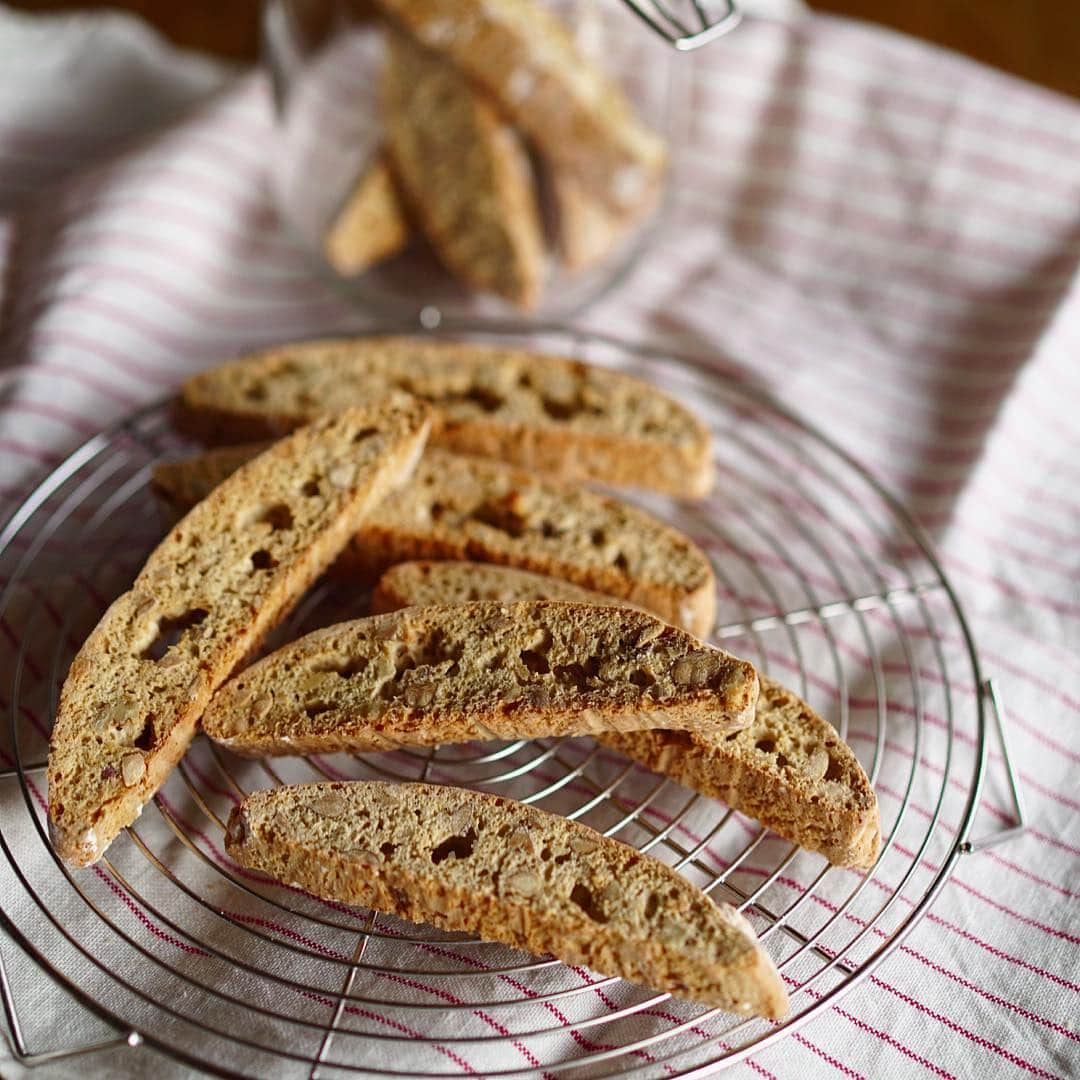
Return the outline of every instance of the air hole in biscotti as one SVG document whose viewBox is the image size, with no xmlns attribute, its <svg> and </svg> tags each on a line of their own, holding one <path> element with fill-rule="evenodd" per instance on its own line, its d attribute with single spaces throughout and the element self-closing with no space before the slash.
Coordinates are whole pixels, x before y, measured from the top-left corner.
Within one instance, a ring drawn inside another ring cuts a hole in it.
<svg viewBox="0 0 1080 1080">
<path fill-rule="evenodd" d="M 247 400 L 256 402 L 265 400 L 267 396 L 266 386 L 261 382 L 257 382 L 252 384 L 246 389 L 245 394 Z"/>
<path fill-rule="evenodd" d="M 533 674 L 548 674 L 550 671 L 550 666 L 547 660 L 541 653 L 531 650 L 522 650 L 519 655 L 522 662 L 529 672 Z"/>
<path fill-rule="evenodd" d="M 365 671 L 369 665 L 369 658 L 359 655 L 338 661 L 329 661 L 314 665 L 309 669 L 314 673 L 335 673 L 341 677 L 346 679 Z"/>
<path fill-rule="evenodd" d="M 464 835 L 457 835 L 449 837 L 432 850 L 431 859 L 433 864 L 437 865 L 452 856 L 458 859 L 465 859 L 472 855 L 477 834 L 475 830 L 470 828 Z"/>
<path fill-rule="evenodd" d="M 622 551 L 618 551 L 612 561 L 612 565 L 619 570 L 623 572 L 629 572 L 629 561 L 626 556 Z"/>
<path fill-rule="evenodd" d="M 607 539 L 605 530 L 598 528 L 591 531 L 591 541 L 594 546 L 601 547 L 606 543 Z"/>
<path fill-rule="evenodd" d="M 546 519 L 541 524 L 541 532 L 544 538 L 555 538 L 563 534 L 552 522 Z"/>
<path fill-rule="evenodd" d="M 301 493 L 307 497 L 317 497 L 320 493 L 320 485 L 316 479 L 310 479 L 301 487 Z"/>
<path fill-rule="evenodd" d="M 843 767 L 837 759 L 830 755 L 828 767 L 824 775 L 825 781 L 838 781 L 843 779 L 844 773 Z"/>
<path fill-rule="evenodd" d="M 446 505 L 441 502 L 434 502 L 431 506 L 430 511 L 430 515 L 433 520 L 438 521 L 444 517 L 447 511 Z"/>
<path fill-rule="evenodd" d="M 651 892 L 648 897 L 644 909 L 644 917 L 648 920 L 654 917 L 659 907 L 659 899 L 655 892 Z"/>
<path fill-rule="evenodd" d="M 352 440 L 353 445 L 358 444 L 378 434 L 378 428 L 372 427 L 367 427 L 360 430 L 353 435 Z"/>
<path fill-rule="evenodd" d="M 756 742 L 755 748 L 765 753 L 771 753 L 775 752 L 776 746 L 775 741 L 770 739 L 761 739 Z"/>
<path fill-rule="evenodd" d="M 158 661 L 162 659 L 169 648 L 177 643 L 187 630 L 202 623 L 209 613 L 205 609 L 193 608 L 176 617 L 165 617 L 159 620 L 157 634 L 153 641 L 138 655 L 142 659 Z"/>
<path fill-rule="evenodd" d="M 304 709 L 305 713 L 308 717 L 313 718 L 329 711 L 334 707 L 331 704 L 323 701 L 313 701 L 305 704 Z"/>
<path fill-rule="evenodd" d="M 544 396 L 541 399 L 541 405 L 547 415 L 553 419 L 560 420 L 571 419 L 582 411 L 580 405 L 575 402 L 566 402 Z"/>
<path fill-rule="evenodd" d="M 579 690 L 585 690 L 590 688 L 591 682 L 598 674 L 601 662 L 595 657 L 590 657 L 584 664 L 578 663 L 556 666 L 553 672 L 559 681 L 569 683 Z"/>
<path fill-rule="evenodd" d="M 464 399 L 475 404 L 485 412 L 491 413 L 504 406 L 504 399 L 499 395 L 483 387 L 473 387 L 464 395 Z"/>
<path fill-rule="evenodd" d="M 648 670 L 639 668 L 630 674 L 630 682 L 634 685 L 640 688 L 646 688 L 656 683 L 654 676 Z"/>
<path fill-rule="evenodd" d="M 142 728 L 139 734 L 133 741 L 133 746 L 142 750 L 147 751 L 152 749 L 155 741 L 155 722 L 156 718 L 154 714 L 150 713 L 146 717 Z"/>
<path fill-rule="evenodd" d="M 384 842 L 380 847 L 380 851 L 383 856 L 388 859 L 394 855 L 397 849 L 397 845 L 390 842 Z"/>
<path fill-rule="evenodd" d="M 776 757 L 775 761 L 777 768 L 783 769 L 787 767 L 789 763 L 785 755 L 779 753 Z"/>
<path fill-rule="evenodd" d="M 498 530 L 513 538 L 520 538 L 526 530 L 527 523 L 523 516 L 503 502 L 488 501 L 482 504 L 475 509 L 470 516 L 476 521 Z"/>
<path fill-rule="evenodd" d="M 553 858 L 554 865 L 561 865 L 570 860 L 572 856 L 570 852 L 565 852 Z"/>
<path fill-rule="evenodd" d="M 285 530 L 291 529 L 294 524 L 293 514 L 289 506 L 283 503 L 278 503 L 265 510 L 259 518 L 257 522 L 268 524 L 272 531 Z"/>
<path fill-rule="evenodd" d="M 547 861 L 551 859 L 552 853 L 550 847 L 546 846 L 540 851 L 540 857 L 542 861 Z"/>
<path fill-rule="evenodd" d="M 272 569 L 278 565 L 278 560 L 272 556 L 270 552 L 265 549 L 259 549 L 252 554 L 251 561 L 253 569 L 259 571 Z"/>
<path fill-rule="evenodd" d="M 575 904 L 592 920 L 598 923 L 606 923 L 609 917 L 598 903 L 587 886 L 579 883 L 573 887 L 569 899 Z"/>
</svg>

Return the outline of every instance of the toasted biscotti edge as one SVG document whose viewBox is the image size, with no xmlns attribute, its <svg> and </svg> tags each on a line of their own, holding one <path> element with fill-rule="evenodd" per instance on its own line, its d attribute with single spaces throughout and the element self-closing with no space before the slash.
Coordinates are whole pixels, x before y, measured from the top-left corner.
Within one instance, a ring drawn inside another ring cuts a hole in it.
<svg viewBox="0 0 1080 1080">
<path fill-rule="evenodd" d="M 236 861 L 328 899 L 367 906 L 446 929 L 466 931 L 541 955 L 550 952 L 570 963 L 580 963 L 695 1000 L 745 1014 L 779 1017 L 787 1009 L 787 997 L 776 969 L 745 918 L 728 906 L 716 904 L 663 863 L 578 823 L 506 799 L 450 787 L 357 782 L 304 785 L 251 793 L 230 815 L 225 848 Z"/>
<path fill-rule="evenodd" d="M 209 695 L 260 643 L 343 547 L 361 515 L 412 470 L 424 446 L 429 412 L 420 402 L 399 398 L 382 406 L 359 408 L 316 421 L 238 469 L 210 498 L 194 508 L 159 544 L 129 590 L 113 602 L 76 655 L 64 683 L 50 743 L 48 768 L 50 833 L 59 856 L 77 867 L 95 861 L 123 827 L 132 823 L 186 749 Z M 286 503 L 320 470 L 320 492 L 308 496 L 310 509 L 298 518 L 313 523 L 302 533 Z M 343 446 L 374 438 L 375 457 L 363 467 L 337 463 Z M 162 655 L 148 651 L 159 637 L 165 642 Z M 208 593 L 231 581 L 236 591 Z M 178 642 L 167 644 L 170 628 L 181 634 Z M 203 566 L 194 578 L 185 565 Z M 298 491 L 282 487 L 295 481 Z"/>
</svg>

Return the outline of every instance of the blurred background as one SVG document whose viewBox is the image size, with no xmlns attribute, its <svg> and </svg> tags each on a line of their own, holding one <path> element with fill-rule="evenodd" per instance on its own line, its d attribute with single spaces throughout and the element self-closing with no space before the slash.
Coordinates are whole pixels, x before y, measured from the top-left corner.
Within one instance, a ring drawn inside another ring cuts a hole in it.
<svg viewBox="0 0 1080 1080">
<path fill-rule="evenodd" d="M 956 50 L 1024 78 L 1074 96 L 1080 96 L 1080 6 L 1073 0 L 818 0 L 810 0 L 814 9 L 863 19 L 885 25 Z M 257 49 L 257 16 L 260 0 L 124 0 L 98 4 L 88 0 L 76 4 L 66 0 L 16 0 L 12 6 L 37 12 L 102 7 L 122 8 L 140 14 L 178 44 L 241 60 L 254 59 Z"/>
</svg>

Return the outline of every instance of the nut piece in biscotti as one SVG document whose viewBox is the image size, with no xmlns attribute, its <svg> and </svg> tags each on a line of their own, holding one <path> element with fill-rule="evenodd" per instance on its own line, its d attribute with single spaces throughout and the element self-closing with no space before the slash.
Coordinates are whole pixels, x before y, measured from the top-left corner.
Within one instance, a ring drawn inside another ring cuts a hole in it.
<svg viewBox="0 0 1080 1080">
<path fill-rule="evenodd" d="M 823 855 L 833 864 L 867 869 L 876 861 L 880 845 L 880 814 L 875 793 L 861 765 L 837 732 L 802 700 L 773 680 L 761 675 L 755 718 L 748 727 L 726 736 L 671 730 L 608 733 L 598 736 L 599 741 L 703 794 L 723 800 L 728 806 L 755 819 L 784 838 Z"/>
<path fill-rule="evenodd" d="M 203 731 L 236 752 L 255 756 L 306 753 L 363 752 L 406 746 L 431 746 L 471 740 L 569 736 L 664 727 L 718 733 L 734 730 L 753 719 L 758 680 L 753 666 L 638 609 L 533 599 L 516 603 L 485 602 L 409 608 L 321 629 L 287 645 L 246 669 L 217 692 L 202 717 Z"/>
<path fill-rule="evenodd" d="M 600 734 L 596 738 L 641 763 L 758 820 L 784 838 L 825 855 L 833 864 L 864 868 L 875 862 L 880 844 L 880 815 L 875 793 L 861 765 L 836 730 L 793 693 L 762 674 L 753 722 L 736 735 L 714 736 L 699 732 L 651 730 L 646 732 Z M 404 563 L 387 570 L 377 585 L 372 600 L 373 611 L 392 611 L 403 607 L 483 600 L 513 601 L 550 598 L 593 603 L 613 602 L 611 598 L 550 578 L 505 567 L 455 562 Z"/>
<path fill-rule="evenodd" d="M 378 157 L 365 169 L 327 230 L 323 240 L 323 250 L 328 262 L 343 276 L 356 276 L 378 263 L 400 252 L 408 241 L 409 227 L 388 166 L 383 157 Z"/>
<path fill-rule="evenodd" d="M 177 418 L 183 428 L 208 443 L 236 443 L 276 437 L 318 415 L 402 389 L 429 402 L 436 411 L 431 445 L 527 467 L 553 478 L 597 481 L 692 497 L 706 494 L 712 485 L 713 467 L 708 428 L 686 408 L 644 380 L 566 357 L 533 353 L 521 349 L 401 336 L 309 341 L 274 347 L 216 366 L 189 379 L 182 389 Z"/>
<path fill-rule="evenodd" d="M 548 576 L 501 566 L 463 561 L 408 561 L 392 567 L 381 576 L 374 589 L 371 601 L 371 612 L 375 614 L 393 611 L 407 606 L 426 606 L 496 600 L 508 603 L 521 600 L 559 600 L 604 605 L 622 604 L 626 602 Z"/>
<path fill-rule="evenodd" d="M 427 450 L 411 480 L 368 517 L 339 562 L 336 572 L 364 581 L 375 581 L 390 565 L 420 559 L 468 560 L 512 566 L 561 579 L 641 606 L 703 638 L 710 635 L 715 617 L 715 580 L 707 555 L 684 535 L 639 508 L 586 490 L 549 482 L 535 474 L 486 460 Z M 200 456 L 156 472 L 154 487 L 176 507 L 198 492 L 200 482 L 209 484 L 243 452 L 239 447 Z"/>
<path fill-rule="evenodd" d="M 518 135 L 452 64 L 395 32 L 388 34 L 388 57 L 384 80 L 386 146 L 407 204 L 439 258 L 457 278 L 476 290 L 494 293 L 526 309 L 534 306 L 539 297 L 546 261 L 537 195 L 529 161 Z"/>
<path fill-rule="evenodd" d="M 666 172 L 667 152 L 663 140 L 639 120 L 622 91 L 585 57 L 569 32 L 543 5 L 527 0 L 377 0 L 377 5 L 429 49 L 443 54 L 486 93 L 553 166 L 574 176 L 593 196 L 609 202 L 616 211 L 639 205 L 643 194 Z"/>
<path fill-rule="evenodd" d="M 238 469 L 178 523 L 150 556 L 131 589 L 114 601 L 75 657 L 63 687 L 51 741 L 48 766 L 50 832 L 59 855 L 73 865 L 94 863 L 121 829 L 132 823 L 185 751 L 210 695 L 259 644 L 349 541 L 365 514 L 408 476 L 423 448 L 429 423 L 427 406 L 401 396 L 380 406 L 357 408 L 313 422 Z"/>
<path fill-rule="evenodd" d="M 413 783 L 352 782 L 302 785 L 252 792 L 231 812 L 225 850 L 240 864 L 326 899 L 368 907 L 443 929 L 475 933 L 483 939 L 581 965 L 690 1000 L 741 1014 L 778 1018 L 787 1011 L 787 996 L 777 971 L 746 920 L 733 907 L 715 903 L 668 866 L 586 826 L 507 799 L 455 788 Z"/>
</svg>

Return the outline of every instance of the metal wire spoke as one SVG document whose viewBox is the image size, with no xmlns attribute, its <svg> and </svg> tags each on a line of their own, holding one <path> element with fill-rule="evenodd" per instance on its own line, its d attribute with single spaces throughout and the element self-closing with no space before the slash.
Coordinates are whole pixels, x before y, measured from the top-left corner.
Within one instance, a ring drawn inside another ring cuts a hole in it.
<svg viewBox="0 0 1080 1080">
<path fill-rule="evenodd" d="M 986 756 L 983 681 L 964 615 L 924 535 L 872 477 L 821 434 L 780 407 L 759 388 L 723 375 L 699 361 L 562 326 L 442 324 L 443 336 L 560 351 L 643 376 L 693 401 L 714 423 L 725 497 L 692 504 L 650 496 L 636 500 L 700 540 L 712 559 L 722 603 L 714 635 L 812 700 L 826 694 L 825 716 L 859 749 L 882 800 L 885 845 L 879 864 L 864 875 L 833 868 L 712 801 L 585 739 L 481 740 L 453 747 L 393 748 L 371 754 L 247 761 L 200 737 L 139 822 L 114 842 L 98 874 L 72 874 L 55 858 L 36 799 L 43 741 L 27 710 L 55 710 L 58 687 L 86 623 L 129 572 L 161 521 L 146 481 L 156 460 L 186 451 L 164 405 L 152 406 L 84 444 L 27 497 L 0 533 L 0 609 L 19 641 L 5 665 L 12 766 L 0 769 L 0 799 L 10 790 L 13 814 L 0 815 L 0 862 L 13 882 L 0 914 L 16 945 L 119 1033 L 102 1046 L 124 1045 L 131 1031 L 178 1060 L 230 1076 L 272 1061 L 293 1062 L 312 1079 L 345 1074 L 450 1077 L 470 1068 L 500 1078 L 533 1073 L 629 1076 L 646 1060 L 671 1075 L 701 1075 L 783 1038 L 866 978 L 928 909 L 968 842 Z M 792 989 L 792 1014 L 778 1025 L 733 1017 L 566 968 L 558 962 L 322 899 L 233 864 L 223 853 L 227 812 L 251 790 L 306 780 L 358 778 L 457 784 L 494 792 L 581 821 L 669 863 L 718 900 L 733 903 L 750 915 Z M 361 610 L 365 587 L 315 588 L 273 638 L 272 645 Z M 692 2 L 648 6 L 655 18 L 682 20 L 683 38 L 701 34 L 718 9 Z M 18 1025 L 18 996 L 0 959 L 0 999 L 19 1058 L 33 1061 Z M 52 626 L 44 603 L 12 604 L 23 587 L 41 588 L 63 613 Z M 71 536 L 78 540 L 69 585 L 50 585 Z"/>
</svg>

